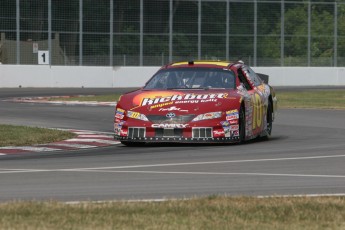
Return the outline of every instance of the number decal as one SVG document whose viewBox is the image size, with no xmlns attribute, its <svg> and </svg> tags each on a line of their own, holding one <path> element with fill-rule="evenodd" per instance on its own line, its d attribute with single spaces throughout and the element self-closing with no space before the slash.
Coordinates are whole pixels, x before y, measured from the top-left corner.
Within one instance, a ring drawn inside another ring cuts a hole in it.
<svg viewBox="0 0 345 230">
<path fill-rule="evenodd" d="M 47 65 L 51 64 L 49 62 L 49 51 L 40 50 L 36 53 L 38 53 L 38 64 L 43 65 Z"/>
<path fill-rule="evenodd" d="M 252 94 L 253 108 L 253 130 L 257 129 L 258 128 L 262 127 L 263 119 L 263 105 L 260 97 L 258 94 L 254 94 L 253 96 Z"/>
<path fill-rule="evenodd" d="M 141 113 L 129 111 L 128 112 L 127 116 L 131 118 L 138 118 L 140 114 Z"/>
<path fill-rule="evenodd" d="M 45 57 L 46 59 L 46 54 L 44 52 L 41 56 L 43 59 L 44 64 L 46 61 Z"/>
</svg>

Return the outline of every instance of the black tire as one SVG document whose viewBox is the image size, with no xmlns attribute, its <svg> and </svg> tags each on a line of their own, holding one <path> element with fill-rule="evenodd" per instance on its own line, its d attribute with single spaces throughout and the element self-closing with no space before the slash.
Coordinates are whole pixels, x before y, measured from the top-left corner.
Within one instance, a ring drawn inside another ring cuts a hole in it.
<svg viewBox="0 0 345 230">
<path fill-rule="evenodd" d="M 267 110 L 266 119 L 267 123 L 267 127 L 266 128 L 263 132 L 262 136 L 258 137 L 262 140 L 268 140 L 270 137 L 272 132 L 273 124 L 273 109 L 272 104 L 270 98 L 269 100 Z"/>
<path fill-rule="evenodd" d="M 135 142 L 121 141 L 122 144 L 129 147 L 137 147 L 144 146 L 145 144 L 145 142 Z"/>
<path fill-rule="evenodd" d="M 239 139 L 240 137 L 239 143 L 244 143 L 246 134 L 246 123 L 245 110 L 244 106 L 241 106 L 239 114 Z"/>
<path fill-rule="evenodd" d="M 266 131 L 267 135 L 265 136 L 269 137 L 271 136 L 273 125 L 273 109 L 271 100 L 269 98 L 269 103 L 268 103 L 266 119 L 267 119 L 267 124 Z"/>
</svg>

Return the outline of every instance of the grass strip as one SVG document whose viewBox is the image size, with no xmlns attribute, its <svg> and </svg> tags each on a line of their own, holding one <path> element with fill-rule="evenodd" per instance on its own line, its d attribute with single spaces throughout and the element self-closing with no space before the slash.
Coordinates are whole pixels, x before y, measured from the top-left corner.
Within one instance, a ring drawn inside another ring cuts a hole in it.
<svg viewBox="0 0 345 230">
<path fill-rule="evenodd" d="M 267 198 L 211 196 L 206 198 L 198 198 L 190 200 L 180 200 L 160 202 L 119 202 L 97 203 L 82 203 L 73 205 L 55 202 L 13 202 L 0 204 L 0 229 L 199 229 L 298 229 L 345 229 L 345 197 L 315 197 Z"/>
<path fill-rule="evenodd" d="M 345 90 L 337 90 L 319 90 L 293 91 L 278 91 L 276 92 L 278 100 L 278 108 L 307 108 L 330 109 L 345 109 Z"/>
<path fill-rule="evenodd" d="M 76 135 L 70 132 L 58 130 L 41 128 L 33 127 L 20 126 L 4 125 L 0 125 L 0 147 L 9 146 L 27 146 L 54 142 L 75 137 Z"/>
<path fill-rule="evenodd" d="M 307 90 L 303 91 L 277 91 L 278 104 L 279 108 L 307 108 L 330 109 L 345 109 L 345 90 Z M 89 101 L 108 102 L 112 102 L 117 101 L 121 94 L 112 94 L 108 95 L 86 96 L 79 96 L 67 98 L 52 98 L 49 100 L 56 101 Z"/>
<path fill-rule="evenodd" d="M 62 97 L 58 97 L 50 98 L 49 101 L 88 101 L 107 102 L 113 102 L 118 101 L 118 100 L 121 95 L 122 94 L 109 94 L 105 95 L 96 95 L 80 96 Z"/>
</svg>

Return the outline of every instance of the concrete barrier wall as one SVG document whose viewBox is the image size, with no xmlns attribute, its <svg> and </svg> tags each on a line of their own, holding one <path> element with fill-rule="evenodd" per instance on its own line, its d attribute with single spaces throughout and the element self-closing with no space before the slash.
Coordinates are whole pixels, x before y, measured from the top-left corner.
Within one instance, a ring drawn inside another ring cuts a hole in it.
<svg viewBox="0 0 345 230">
<path fill-rule="evenodd" d="M 9 65 L 0 65 L 0 88 L 5 87 L 85 87 L 92 88 L 131 87 L 138 87 L 143 86 L 146 82 L 160 67 L 91 67 L 67 66 Z M 330 67 L 253 67 L 254 71 L 270 75 L 270 84 L 273 86 L 345 86 L 345 67 L 334 68 Z"/>
<path fill-rule="evenodd" d="M 259 73 L 264 73 L 270 75 L 269 81 L 272 86 L 341 86 L 345 85 L 345 67 L 256 67 L 252 69 Z"/>
</svg>

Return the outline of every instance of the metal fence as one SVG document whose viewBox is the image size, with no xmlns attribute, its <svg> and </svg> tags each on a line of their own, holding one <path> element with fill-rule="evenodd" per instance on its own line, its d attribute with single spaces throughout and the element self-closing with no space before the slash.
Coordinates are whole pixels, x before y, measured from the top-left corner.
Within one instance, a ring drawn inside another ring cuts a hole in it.
<svg viewBox="0 0 345 230">
<path fill-rule="evenodd" d="M 217 59 L 236 60 L 240 58 L 253 66 L 345 66 L 345 4 L 344 0 L 323 2 L 319 1 L 228 0 L 66 0 L 0 0 L 0 61 L 4 64 L 33 64 L 111 66 L 158 66 L 174 61 L 197 59 Z"/>
</svg>

